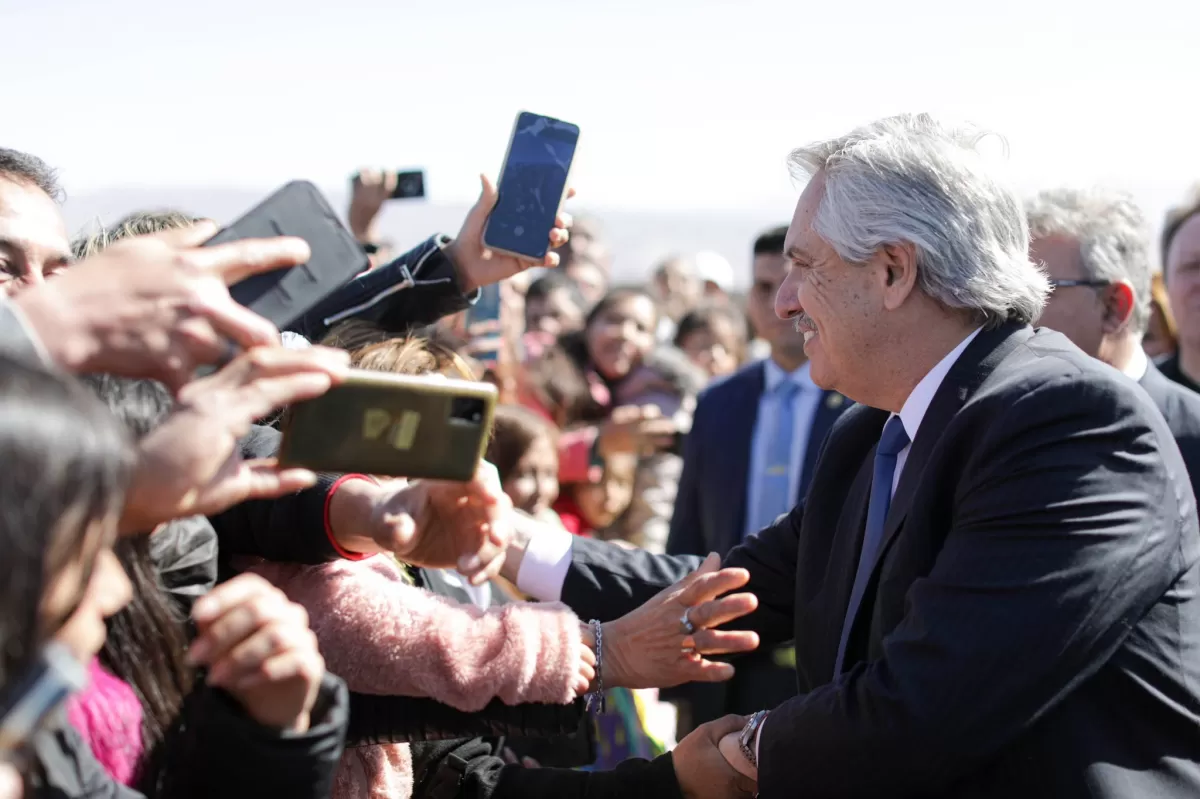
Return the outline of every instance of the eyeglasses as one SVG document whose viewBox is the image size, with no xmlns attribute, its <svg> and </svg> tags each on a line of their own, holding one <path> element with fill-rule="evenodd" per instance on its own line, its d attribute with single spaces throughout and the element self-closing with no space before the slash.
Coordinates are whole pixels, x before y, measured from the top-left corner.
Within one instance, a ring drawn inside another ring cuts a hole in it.
<svg viewBox="0 0 1200 799">
<path fill-rule="evenodd" d="M 1049 282 L 1053 288 L 1082 286 L 1089 287 L 1106 287 L 1112 284 L 1110 281 L 1095 279 L 1050 279 Z"/>
</svg>

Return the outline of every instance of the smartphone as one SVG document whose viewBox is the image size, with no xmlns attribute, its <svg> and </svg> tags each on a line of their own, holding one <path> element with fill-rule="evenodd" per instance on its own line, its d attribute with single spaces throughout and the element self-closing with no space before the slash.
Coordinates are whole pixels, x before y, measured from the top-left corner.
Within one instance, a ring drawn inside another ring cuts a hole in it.
<svg viewBox="0 0 1200 799">
<path fill-rule="evenodd" d="M 499 359 L 499 353 L 503 338 L 501 285 L 497 283 L 482 287 L 476 302 L 466 310 L 466 330 L 474 345 L 471 354 L 489 368 L 495 367 Z"/>
<path fill-rule="evenodd" d="M 533 262 L 541 262 L 549 248 L 549 235 L 567 190 L 569 175 L 579 138 L 579 127 L 571 123 L 528 112 L 520 112 L 517 117 L 500 177 L 497 203 L 488 218 L 483 235 L 484 244 L 490 249 Z"/>
<path fill-rule="evenodd" d="M 408 199 L 423 198 L 425 194 L 425 179 L 424 172 L 420 170 L 397 172 L 396 187 L 391 195 L 391 199 Z"/>
<path fill-rule="evenodd" d="M 51 643 L 46 646 L 37 660 L 29 670 L 5 686 L 0 694 L 0 761 L 11 761 L 70 695 L 84 689 L 88 683 L 87 671 L 63 644 Z"/>
<path fill-rule="evenodd" d="M 345 381 L 322 396 L 291 406 L 285 416 L 278 458 L 281 465 L 331 472 L 351 472 L 385 476 L 466 481 L 472 479 L 484 454 L 492 422 L 498 392 L 492 384 L 427 376 L 407 376 L 352 369 Z"/>
<path fill-rule="evenodd" d="M 249 238 L 293 236 L 305 239 L 311 250 L 310 260 L 304 264 L 254 275 L 230 287 L 230 294 L 234 300 L 270 321 L 281 331 L 294 323 L 320 302 L 370 266 L 368 257 L 339 219 L 317 188 L 308 181 L 294 181 L 285 185 L 208 241 L 207 246 Z"/>
</svg>

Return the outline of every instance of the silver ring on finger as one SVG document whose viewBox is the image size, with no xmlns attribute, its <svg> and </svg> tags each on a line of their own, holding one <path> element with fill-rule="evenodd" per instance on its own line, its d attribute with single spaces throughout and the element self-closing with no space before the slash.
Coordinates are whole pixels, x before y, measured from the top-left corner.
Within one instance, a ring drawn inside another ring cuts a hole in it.
<svg viewBox="0 0 1200 799">
<path fill-rule="evenodd" d="M 680 626 L 682 631 L 685 636 L 691 635 L 695 633 L 695 628 L 689 617 L 690 608 L 686 608 L 680 618 Z"/>
</svg>

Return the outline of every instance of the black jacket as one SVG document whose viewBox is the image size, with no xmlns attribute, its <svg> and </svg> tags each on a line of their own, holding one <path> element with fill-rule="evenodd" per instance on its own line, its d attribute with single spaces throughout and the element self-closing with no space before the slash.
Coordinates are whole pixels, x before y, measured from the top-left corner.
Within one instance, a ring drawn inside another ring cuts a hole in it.
<svg viewBox="0 0 1200 799">
<path fill-rule="evenodd" d="M 202 687 L 189 699 L 191 729 L 186 731 L 189 746 L 184 757 L 174 761 L 163 788 L 147 795 L 153 796 L 205 799 L 212 797 L 256 799 L 271 796 L 324 799 L 330 795 L 335 772 L 342 752 L 347 718 L 347 697 L 344 682 L 327 674 L 323 682 L 309 730 L 302 734 L 282 733 L 258 725 L 225 693 Z M 37 799 L 138 799 L 146 795 L 114 782 L 93 757 L 86 741 L 65 720 L 40 732 L 32 743 L 38 774 L 28 796 Z"/>
<path fill-rule="evenodd" d="M 1200 497 L 1200 394 L 1185 387 L 1182 383 L 1168 379 L 1153 363 L 1149 363 L 1145 374 L 1139 382 L 1162 414 L 1179 448 L 1189 473 L 1194 493 Z"/>
<path fill-rule="evenodd" d="M 808 797 L 1191 797 L 1200 794 L 1200 536 L 1191 484 L 1171 431 L 1146 394 L 1110 368 L 1087 357 L 1057 333 L 1008 325 L 979 333 L 944 379 L 913 442 L 894 497 L 868 592 L 854 618 L 845 669 L 835 675 L 834 666 L 861 545 L 876 442 L 889 414 L 862 406 L 847 410 L 826 441 L 806 503 L 729 554 L 725 565 L 747 567 L 760 608 L 743 622 L 769 643 L 795 637 L 799 695 L 772 711 L 761 734 L 759 786 L 764 799 L 802 792 Z M 602 603 L 615 615 L 636 607 L 695 563 L 629 552 L 579 539 L 562 598 L 582 613 Z"/>
</svg>

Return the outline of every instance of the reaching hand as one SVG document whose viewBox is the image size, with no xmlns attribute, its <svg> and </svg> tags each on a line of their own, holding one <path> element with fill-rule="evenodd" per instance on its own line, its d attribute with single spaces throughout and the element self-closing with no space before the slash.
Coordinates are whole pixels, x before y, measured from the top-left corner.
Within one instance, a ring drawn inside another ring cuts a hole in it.
<svg viewBox="0 0 1200 799">
<path fill-rule="evenodd" d="M 465 293 L 480 287 L 504 280 L 534 266 L 556 267 L 559 262 L 559 254 L 549 251 L 540 264 L 492 252 L 483 245 L 483 232 L 489 215 L 495 206 L 498 199 L 497 189 L 487 177 L 481 175 L 482 190 L 480 198 L 468 214 L 456 239 L 447 247 L 446 254 L 456 267 L 461 290 Z M 569 240 L 570 215 L 561 212 L 556 216 L 555 225 L 549 236 L 549 247 L 553 249 L 561 246 Z M 574 190 L 570 189 L 567 196 L 574 196 Z"/>
<path fill-rule="evenodd" d="M 468 482 L 429 480 L 384 482 L 375 490 L 359 495 L 368 505 L 365 523 L 374 547 L 392 553 L 411 564 L 432 568 L 455 568 L 477 586 L 499 574 L 512 528 L 512 504 L 502 490 L 495 467 L 482 461 L 473 479 Z M 365 551 L 353 543 L 360 531 L 341 529 L 342 525 L 335 520 L 332 532 L 351 551 Z M 347 510 L 344 518 L 351 519 L 358 515 Z"/>
<path fill-rule="evenodd" d="M 273 460 L 243 461 L 238 443 L 255 421 L 280 406 L 321 395 L 342 378 L 348 362 L 346 352 L 318 347 L 296 351 L 275 347 L 257 347 L 242 354 L 219 372 L 186 385 L 180 392 L 176 409 L 162 424 L 143 439 L 139 447 L 139 461 L 127 499 L 121 526 L 123 532 L 146 532 L 164 521 L 195 515 L 211 515 L 247 499 L 268 498 L 296 491 L 315 483 L 315 474 L 305 469 L 280 470 Z"/>
<path fill-rule="evenodd" d="M 678 431 L 676 423 L 673 419 L 663 417 L 658 407 L 652 405 L 638 406 L 631 405 L 615 408 L 608 420 L 600 425 L 597 443 L 598 453 L 603 458 L 618 454 L 648 455 L 671 447 L 674 443 L 674 436 Z"/>
<path fill-rule="evenodd" d="M 394 171 L 383 171 L 376 169 L 362 169 L 352 182 L 352 192 L 348 215 L 349 229 L 359 242 L 372 242 L 374 238 L 373 225 L 380 211 L 395 190 L 398 177 Z"/>
<path fill-rule="evenodd" d="M 749 631 L 721 631 L 710 629 L 753 612 L 757 607 L 757 597 L 744 593 L 716 598 L 746 584 L 750 574 L 743 569 L 720 569 L 720 558 L 714 553 L 707 558 L 699 569 L 660 593 L 636 610 L 603 626 L 603 677 L 606 685 L 634 688 L 666 688 L 689 682 L 718 682 L 730 679 L 734 673 L 733 665 L 706 660 L 703 655 L 735 653 L 753 651 L 759 644 L 757 633 Z M 686 610 L 696 632 L 688 636 L 682 629 L 681 618 Z"/>
<path fill-rule="evenodd" d="M 188 658 L 194 665 L 209 666 L 208 683 L 225 690 L 239 700 L 250 716 L 264 726 L 301 731 L 308 729 L 311 710 L 318 694 L 325 667 L 304 608 L 289 601 L 282 592 L 257 575 L 243 574 L 218 586 L 195 602 L 193 614 L 199 633 L 189 649 Z"/>
<path fill-rule="evenodd" d="M 739 716 L 729 715 L 698 727 L 682 740 L 673 751 L 672 758 L 676 777 L 685 799 L 730 799 L 734 797 L 753 797 L 757 789 L 756 783 L 734 769 L 727 761 L 719 749 L 719 743 L 725 736 L 738 733 L 745 725 L 746 719 Z"/>
<path fill-rule="evenodd" d="M 72 372 L 110 373 L 128 377 L 159 379 L 175 391 L 191 380 L 197 367 L 227 358 L 232 343 L 244 349 L 278 342 L 278 333 L 270 323 L 234 302 L 226 287 L 258 273 L 299 264 L 309 259 L 309 248 L 302 239 L 288 238 L 237 241 L 208 248 L 198 246 L 217 232 L 214 223 L 204 222 L 192 227 L 121 241 L 68 270 L 54 280 L 27 291 L 14 298 L 56 364 Z"/>
</svg>

